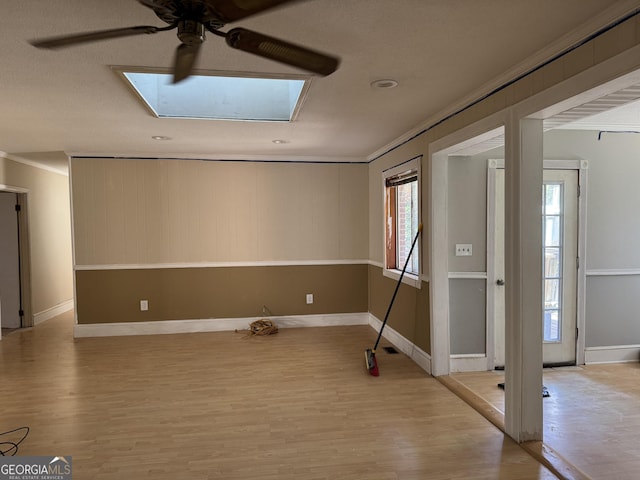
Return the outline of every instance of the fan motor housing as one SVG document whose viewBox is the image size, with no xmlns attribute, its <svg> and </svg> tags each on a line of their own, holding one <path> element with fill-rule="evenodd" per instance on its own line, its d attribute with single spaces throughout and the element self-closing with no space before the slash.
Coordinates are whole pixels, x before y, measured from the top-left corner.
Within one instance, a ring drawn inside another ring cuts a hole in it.
<svg viewBox="0 0 640 480">
<path fill-rule="evenodd" d="M 194 20 L 181 20 L 178 24 L 178 31 L 177 35 L 181 42 L 188 45 L 195 45 L 202 44 L 205 39 L 205 28 L 203 24 Z"/>
</svg>

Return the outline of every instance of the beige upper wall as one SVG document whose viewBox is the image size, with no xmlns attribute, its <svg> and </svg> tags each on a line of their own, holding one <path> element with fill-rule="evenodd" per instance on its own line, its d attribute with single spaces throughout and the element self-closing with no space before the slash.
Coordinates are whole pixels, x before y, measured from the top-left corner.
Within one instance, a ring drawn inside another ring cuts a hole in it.
<svg viewBox="0 0 640 480">
<path fill-rule="evenodd" d="M 73 287 L 70 214 L 69 181 L 67 176 L 30 166 L 0 157 L 0 184 L 27 190 L 31 262 L 32 313 L 37 314 L 73 299 Z"/>
<path fill-rule="evenodd" d="M 76 265 L 112 265 L 225 262 L 366 260 L 368 248 L 368 186 L 367 165 L 239 162 L 212 162 L 177 160 L 111 160 L 78 158 L 71 161 Z"/>
</svg>

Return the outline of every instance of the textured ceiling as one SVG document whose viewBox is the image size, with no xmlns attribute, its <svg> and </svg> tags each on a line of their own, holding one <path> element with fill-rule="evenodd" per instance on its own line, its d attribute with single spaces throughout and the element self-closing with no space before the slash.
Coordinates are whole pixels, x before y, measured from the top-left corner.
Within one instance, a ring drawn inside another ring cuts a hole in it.
<svg viewBox="0 0 640 480">
<path fill-rule="evenodd" d="M 6 0 L 0 18 L 0 49 L 3 67 L 0 76 L 0 151 L 38 161 L 65 157 L 61 152 L 111 156 L 125 156 L 248 159 L 285 159 L 331 161 L 365 161 L 399 137 L 449 113 L 451 108 L 471 101 L 543 61 L 635 8 L 636 2 L 626 0 L 323 0 L 300 1 L 243 21 L 239 25 L 341 56 L 339 71 L 327 77 L 315 77 L 297 121 L 284 124 L 194 120 L 156 119 L 140 104 L 109 66 L 170 67 L 178 40 L 173 32 L 112 40 L 55 51 L 38 50 L 27 43 L 29 39 L 82 31 L 144 24 L 163 25 L 152 11 L 134 0 Z M 298 70 L 228 48 L 222 39 L 209 35 L 198 66 L 199 70 L 282 73 L 302 73 Z M 396 89 L 376 90 L 369 86 L 373 80 L 392 78 L 400 82 Z M 170 141 L 153 141 L 155 135 L 172 137 Z M 285 139 L 288 143 L 275 145 L 273 139 Z"/>
</svg>

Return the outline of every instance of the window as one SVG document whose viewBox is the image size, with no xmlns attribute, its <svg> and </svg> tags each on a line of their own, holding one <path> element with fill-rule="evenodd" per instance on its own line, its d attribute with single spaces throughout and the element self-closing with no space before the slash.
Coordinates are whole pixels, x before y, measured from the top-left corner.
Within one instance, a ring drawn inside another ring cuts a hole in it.
<svg viewBox="0 0 640 480">
<path fill-rule="evenodd" d="M 292 122 L 300 109 L 310 83 L 309 76 L 275 76 L 226 73 L 222 74 L 192 75 L 184 81 L 177 84 L 172 83 L 173 74 L 159 72 L 131 71 L 115 68 L 130 85 L 138 96 L 157 118 L 236 120 L 272 122 Z"/>
<path fill-rule="evenodd" d="M 384 193 L 385 241 L 384 270 L 386 276 L 397 278 L 404 267 L 420 223 L 420 187 L 419 183 L 420 173 L 420 158 L 416 158 L 398 166 L 383 172 Z M 405 276 L 407 282 L 419 287 L 420 263 L 419 244 L 416 244 L 406 269 Z"/>
</svg>

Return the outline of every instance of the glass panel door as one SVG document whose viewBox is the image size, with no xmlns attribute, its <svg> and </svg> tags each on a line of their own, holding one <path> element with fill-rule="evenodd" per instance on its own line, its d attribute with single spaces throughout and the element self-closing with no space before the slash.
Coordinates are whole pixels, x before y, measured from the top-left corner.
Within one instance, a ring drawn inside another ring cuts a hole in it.
<svg viewBox="0 0 640 480">
<path fill-rule="evenodd" d="M 574 170 L 544 170 L 542 206 L 543 260 L 543 359 L 545 365 L 563 365 L 576 363 L 576 311 L 578 188 L 578 173 Z"/>
</svg>

